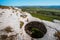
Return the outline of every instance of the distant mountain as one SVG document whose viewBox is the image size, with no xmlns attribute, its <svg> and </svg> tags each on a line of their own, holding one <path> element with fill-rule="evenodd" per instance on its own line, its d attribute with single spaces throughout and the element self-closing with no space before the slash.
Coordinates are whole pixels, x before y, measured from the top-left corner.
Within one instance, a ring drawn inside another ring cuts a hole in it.
<svg viewBox="0 0 60 40">
<path fill-rule="evenodd" d="M 60 9 L 60 6 L 17 6 L 15 7 L 22 8 L 32 7 L 35 8 L 33 7 L 38 8 L 45 8 L 56 9 Z"/>
<path fill-rule="evenodd" d="M 60 6 L 39 6 L 42 8 L 49 8 L 56 9 L 60 9 Z"/>
</svg>

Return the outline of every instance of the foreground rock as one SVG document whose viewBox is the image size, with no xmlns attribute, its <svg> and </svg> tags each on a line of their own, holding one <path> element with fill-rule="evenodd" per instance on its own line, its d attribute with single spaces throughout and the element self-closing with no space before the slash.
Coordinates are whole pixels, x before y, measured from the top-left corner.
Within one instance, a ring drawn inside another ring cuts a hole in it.
<svg viewBox="0 0 60 40">
<path fill-rule="evenodd" d="M 0 10 L 0 40 L 18 40 L 18 38 L 20 30 L 20 19 L 19 21 L 20 17 L 20 12 L 10 7 L 1 7 Z"/>
</svg>

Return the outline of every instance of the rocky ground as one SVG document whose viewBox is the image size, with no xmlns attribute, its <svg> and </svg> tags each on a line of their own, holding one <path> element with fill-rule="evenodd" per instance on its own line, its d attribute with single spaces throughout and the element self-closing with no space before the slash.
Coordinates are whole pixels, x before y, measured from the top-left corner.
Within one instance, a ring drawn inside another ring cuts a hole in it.
<svg viewBox="0 0 60 40">
<path fill-rule="evenodd" d="M 60 35 L 60 33 L 57 33 L 55 32 L 60 31 L 60 23 L 56 22 L 58 23 L 54 22 L 51 22 L 43 20 L 33 17 L 28 13 L 26 12 L 22 12 L 21 9 L 16 8 L 12 7 L 0 7 L 0 40 L 55 40 L 60 40 L 60 39 L 57 38 L 60 38 Z M 26 33 L 25 29 L 25 25 L 29 23 L 29 22 L 33 22 L 31 21 L 35 21 L 42 22 L 44 24 L 47 29 L 47 33 L 45 34 L 43 38 L 39 38 L 39 39 L 34 38 L 32 39 L 32 37 L 31 37 Z M 55 38 L 55 33 L 57 34 L 59 34 L 59 35 L 57 35 Z"/>
</svg>

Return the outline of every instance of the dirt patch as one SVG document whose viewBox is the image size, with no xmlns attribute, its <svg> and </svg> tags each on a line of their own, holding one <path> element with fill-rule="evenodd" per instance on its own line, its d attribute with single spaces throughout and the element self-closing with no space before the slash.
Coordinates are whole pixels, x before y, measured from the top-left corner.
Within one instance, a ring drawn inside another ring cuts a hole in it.
<svg viewBox="0 0 60 40">
<path fill-rule="evenodd" d="M 6 33 L 13 32 L 11 27 L 9 26 L 4 29 L 4 31 L 8 32 Z"/>
<path fill-rule="evenodd" d="M 26 18 L 28 16 L 26 15 L 20 15 L 21 17 Z"/>
<path fill-rule="evenodd" d="M 60 40 L 60 32 L 58 31 L 53 35 L 58 38 L 56 39 L 59 40 Z"/>
</svg>

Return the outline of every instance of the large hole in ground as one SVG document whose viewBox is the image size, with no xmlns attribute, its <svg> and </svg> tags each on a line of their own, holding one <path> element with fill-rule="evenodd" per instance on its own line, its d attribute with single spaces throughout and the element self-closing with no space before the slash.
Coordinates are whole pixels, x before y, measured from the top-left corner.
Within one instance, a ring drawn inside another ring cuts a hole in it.
<svg viewBox="0 0 60 40">
<path fill-rule="evenodd" d="M 40 22 L 34 21 L 30 22 L 29 23 L 25 25 L 25 30 L 27 34 L 33 38 L 41 38 L 46 34 L 47 30 L 44 24 Z"/>
</svg>

